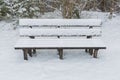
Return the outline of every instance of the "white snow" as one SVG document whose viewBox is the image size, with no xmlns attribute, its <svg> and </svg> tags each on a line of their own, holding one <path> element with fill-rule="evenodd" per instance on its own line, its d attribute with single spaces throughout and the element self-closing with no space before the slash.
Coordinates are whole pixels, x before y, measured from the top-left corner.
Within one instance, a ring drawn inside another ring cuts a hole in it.
<svg viewBox="0 0 120 80">
<path fill-rule="evenodd" d="M 101 19 L 20 19 L 19 21 L 19 25 L 85 25 L 96 26 L 100 26 L 102 22 Z"/>
<path fill-rule="evenodd" d="M 18 36 L 18 30 L 13 30 L 14 26 L 13 23 L 9 23 L 3 22 L 5 21 L 0 22 L 0 80 L 119 80 L 120 78 L 120 43 L 120 16 L 116 16 L 116 17 L 110 20 L 106 20 L 103 25 L 103 33 L 102 38 L 105 42 L 107 46 L 107 49 L 105 50 L 100 50 L 99 53 L 99 57 L 96 59 L 92 58 L 89 54 L 86 53 L 82 50 L 65 50 L 64 53 L 64 60 L 59 60 L 56 50 L 37 50 L 37 55 L 32 57 L 31 59 L 29 56 L 29 61 L 24 61 L 23 59 L 23 55 L 21 50 L 15 50 L 14 47 L 16 40 L 17 42 Z"/>
<path fill-rule="evenodd" d="M 35 36 L 48 35 L 101 35 L 101 29 L 100 28 L 98 29 L 91 29 L 85 28 L 87 29 L 82 29 L 76 28 L 78 29 L 65 28 L 67 29 L 59 28 L 51 28 L 50 30 L 50 27 L 46 29 L 42 28 L 39 28 L 35 29 L 37 28 L 33 29 L 23 29 L 25 28 L 21 29 L 20 30 L 20 35 L 25 36 L 23 35 L 30 36 L 28 35 L 32 36 L 30 35 Z"/>
<path fill-rule="evenodd" d="M 102 40 L 98 39 L 19 39 L 16 44 L 15 47 L 16 48 L 24 48 L 22 47 L 26 48 L 30 47 L 34 48 L 32 47 L 39 48 L 51 48 L 49 47 L 54 48 L 58 47 L 58 48 L 62 47 L 67 48 L 65 47 L 70 48 L 74 48 L 74 47 L 78 48 L 89 47 L 87 48 L 92 47 L 98 47 L 102 48 L 105 47 L 104 42 L 103 44 Z"/>
<path fill-rule="evenodd" d="M 50 12 L 46 13 L 39 18 L 46 19 L 51 19 L 55 18 L 60 19 L 62 18 L 62 14 L 61 11 L 57 10 L 53 11 L 55 12 Z"/>
</svg>

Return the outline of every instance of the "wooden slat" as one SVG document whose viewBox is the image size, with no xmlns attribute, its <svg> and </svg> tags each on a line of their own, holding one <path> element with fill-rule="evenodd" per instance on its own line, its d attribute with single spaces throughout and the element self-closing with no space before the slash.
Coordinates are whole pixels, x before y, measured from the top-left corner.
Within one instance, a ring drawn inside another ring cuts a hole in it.
<svg viewBox="0 0 120 80">
<path fill-rule="evenodd" d="M 20 19 L 19 21 L 19 25 L 23 26 L 27 26 L 40 25 L 60 25 L 58 26 L 63 25 L 73 25 L 86 26 L 91 26 L 100 27 L 102 23 L 103 22 L 99 19 Z"/>
<path fill-rule="evenodd" d="M 15 49 L 29 48 L 27 49 L 31 48 L 35 49 L 33 48 L 40 49 L 51 49 L 49 48 L 54 49 L 55 49 L 59 48 L 57 49 L 61 48 L 68 49 L 73 49 L 71 48 L 75 49 L 79 49 L 77 48 L 81 49 L 90 48 L 88 49 L 92 48 L 96 49 L 94 48 L 105 49 L 106 47 L 102 41 L 103 40 L 97 39 L 19 39 L 16 44 L 15 47 Z"/>
<path fill-rule="evenodd" d="M 101 29 L 63 29 L 59 28 L 57 29 L 20 29 L 20 36 L 42 36 L 46 35 L 51 36 L 56 36 L 54 35 L 58 36 L 56 35 L 61 36 L 63 35 L 66 36 L 80 35 L 87 35 L 85 36 L 90 35 L 92 35 L 90 36 L 94 35 L 98 36 L 101 35 Z"/>
</svg>

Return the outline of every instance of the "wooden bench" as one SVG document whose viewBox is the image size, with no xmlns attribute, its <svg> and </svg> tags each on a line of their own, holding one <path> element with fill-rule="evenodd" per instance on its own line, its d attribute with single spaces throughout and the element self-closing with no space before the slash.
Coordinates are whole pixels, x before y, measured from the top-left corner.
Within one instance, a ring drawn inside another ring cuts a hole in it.
<svg viewBox="0 0 120 80">
<path fill-rule="evenodd" d="M 20 19 L 19 22 L 20 27 L 19 34 L 20 32 L 20 37 L 18 41 L 16 42 L 15 49 L 19 49 L 23 50 L 24 58 L 24 60 L 28 60 L 28 59 L 27 55 L 29 54 L 32 58 L 32 55 L 36 53 L 36 49 L 57 49 L 59 54 L 60 59 L 63 59 L 63 49 L 85 49 L 86 52 L 90 53 L 91 56 L 92 54 L 94 58 L 97 58 L 97 54 L 99 49 L 106 49 L 106 47 L 103 42 L 100 38 L 101 38 L 101 27 L 102 21 L 98 19 Z"/>
</svg>

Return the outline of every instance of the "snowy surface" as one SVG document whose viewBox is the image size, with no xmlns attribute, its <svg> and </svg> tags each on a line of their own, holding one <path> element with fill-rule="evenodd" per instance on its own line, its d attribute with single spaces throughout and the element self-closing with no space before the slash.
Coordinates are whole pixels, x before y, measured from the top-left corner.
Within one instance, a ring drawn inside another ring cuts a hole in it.
<svg viewBox="0 0 120 80">
<path fill-rule="evenodd" d="M 100 26 L 102 22 L 101 19 L 20 19 L 19 21 L 19 25 L 82 25 L 95 26 Z"/>
<path fill-rule="evenodd" d="M 18 30 L 13 30 L 14 26 L 13 23 L 9 23 L 3 22 L 5 21 L 0 22 L 0 80 L 120 80 L 120 35 L 120 16 L 117 16 L 111 20 L 106 20 L 103 25 L 103 35 L 102 37 L 105 42 L 107 46 L 107 48 L 108 49 L 99 51 L 99 55 L 98 59 L 96 59 L 92 58 L 89 54 L 86 53 L 82 50 L 65 50 L 64 53 L 64 60 L 59 60 L 59 58 L 56 50 L 39 50 L 37 51 L 37 55 L 31 58 L 29 56 L 29 61 L 24 61 L 23 59 L 23 55 L 21 50 L 14 50 L 14 45 L 18 38 Z"/>
<path fill-rule="evenodd" d="M 86 29 L 88 28 L 84 29 L 73 29 L 69 28 L 65 29 L 58 28 L 54 29 L 53 28 L 49 29 L 50 28 L 47 29 L 40 28 L 36 29 L 20 29 L 19 33 L 20 31 L 20 35 L 32 36 L 30 35 L 34 36 L 47 35 L 101 35 L 101 29 L 100 28 L 98 29 Z"/>
<path fill-rule="evenodd" d="M 17 45 L 16 43 L 15 48 L 62 48 L 60 47 L 65 48 L 72 48 L 77 47 L 75 48 L 80 48 L 89 47 L 87 48 L 91 47 L 93 47 L 97 48 L 95 47 L 104 48 L 106 47 L 102 41 L 103 40 L 97 39 L 20 39 L 17 41 Z"/>
</svg>

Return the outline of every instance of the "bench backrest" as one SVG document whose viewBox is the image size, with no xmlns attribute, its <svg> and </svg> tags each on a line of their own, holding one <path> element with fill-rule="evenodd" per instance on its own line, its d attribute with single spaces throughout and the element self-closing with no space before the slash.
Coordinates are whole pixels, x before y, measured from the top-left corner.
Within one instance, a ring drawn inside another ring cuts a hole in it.
<svg viewBox="0 0 120 80">
<path fill-rule="evenodd" d="M 100 19 L 20 19 L 19 21 L 19 25 L 25 26 L 29 26 L 42 25 L 46 25 L 50 26 L 51 25 L 56 25 L 60 26 L 64 25 L 62 26 L 66 25 L 70 25 L 75 26 L 73 25 L 80 26 L 85 26 L 90 27 L 88 26 L 98 27 L 102 25 L 100 24 L 102 24 Z"/>
<path fill-rule="evenodd" d="M 84 37 L 82 36 L 87 37 L 96 37 L 101 36 L 101 24 L 102 24 L 101 20 L 97 19 L 20 19 L 19 21 L 19 25 L 22 26 L 33 26 L 29 28 L 27 27 L 26 29 L 25 27 L 20 29 L 20 36 L 29 37 L 27 36 L 43 37 L 80 37 L 80 36 Z M 32 27 L 34 26 L 41 26 L 39 27 Z"/>
</svg>

